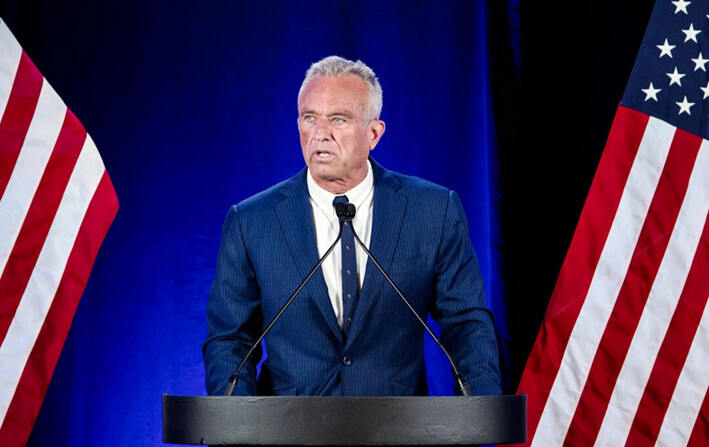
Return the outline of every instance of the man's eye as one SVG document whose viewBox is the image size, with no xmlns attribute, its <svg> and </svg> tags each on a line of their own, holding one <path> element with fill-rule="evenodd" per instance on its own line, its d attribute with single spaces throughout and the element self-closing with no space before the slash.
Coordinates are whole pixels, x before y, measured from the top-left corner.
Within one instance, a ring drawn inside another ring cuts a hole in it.
<svg viewBox="0 0 709 447">
<path fill-rule="evenodd" d="M 304 121 L 309 122 L 313 121 L 314 120 L 314 116 L 312 115 L 304 115 L 303 118 Z"/>
<path fill-rule="evenodd" d="M 338 117 L 334 117 L 332 120 L 333 123 L 336 124 L 341 124 L 345 122 L 343 118 Z"/>
</svg>

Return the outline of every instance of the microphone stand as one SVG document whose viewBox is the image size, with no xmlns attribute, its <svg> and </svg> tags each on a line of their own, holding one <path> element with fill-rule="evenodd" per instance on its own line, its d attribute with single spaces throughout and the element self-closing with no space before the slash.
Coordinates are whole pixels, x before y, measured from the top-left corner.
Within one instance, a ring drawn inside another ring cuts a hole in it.
<svg viewBox="0 0 709 447">
<path fill-rule="evenodd" d="M 238 380 L 238 374 L 265 336 L 324 261 L 341 239 L 344 222 L 351 222 L 356 212 L 355 206 L 350 203 L 346 205 L 341 202 L 335 205 L 337 215 L 340 221 L 340 228 L 337 238 L 285 303 L 263 332 L 250 348 L 229 380 L 225 391 L 224 396 L 233 396 Z M 463 396 L 471 396 L 470 389 L 464 378 L 459 372 L 452 358 L 449 353 L 422 318 L 418 314 L 413 307 L 386 272 L 360 239 L 352 226 L 352 230 L 355 240 L 387 280 L 399 296 L 426 330 L 444 354 L 452 368 L 456 383 L 456 394 Z"/>
<path fill-rule="evenodd" d="M 418 314 L 410 303 L 405 297 L 390 277 L 360 239 L 356 233 L 353 224 L 352 229 L 355 240 L 373 262 L 389 283 L 433 339 L 445 355 L 452 368 L 456 383 L 456 394 L 463 396 L 471 396 L 470 388 L 465 379 L 459 372 L 452 358 L 449 353 L 422 318 Z M 339 216 L 344 215 L 347 220 L 351 221 L 355 214 L 356 210 L 354 204 L 348 203 L 347 205 L 341 204 L 336 204 L 336 211 Z M 344 211 L 342 208 L 346 208 Z"/>
<path fill-rule="evenodd" d="M 341 238 L 342 232 L 342 219 L 340 219 L 340 229 L 337 238 L 297 288 L 290 297 L 284 304 L 276 315 L 271 321 L 263 332 L 251 347 L 229 380 L 225 391 L 224 396 L 232 396 L 235 390 L 238 380 L 238 374 L 265 336 L 298 294 L 332 251 Z"/>
</svg>

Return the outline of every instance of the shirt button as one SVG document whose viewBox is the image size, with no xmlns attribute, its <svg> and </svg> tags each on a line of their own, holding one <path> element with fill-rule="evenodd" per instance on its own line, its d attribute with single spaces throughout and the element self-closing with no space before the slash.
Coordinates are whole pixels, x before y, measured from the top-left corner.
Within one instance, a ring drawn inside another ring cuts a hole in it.
<svg viewBox="0 0 709 447">
<path fill-rule="evenodd" d="M 342 364 L 345 366 L 350 366 L 352 363 L 352 359 L 346 356 L 342 358 Z"/>
</svg>

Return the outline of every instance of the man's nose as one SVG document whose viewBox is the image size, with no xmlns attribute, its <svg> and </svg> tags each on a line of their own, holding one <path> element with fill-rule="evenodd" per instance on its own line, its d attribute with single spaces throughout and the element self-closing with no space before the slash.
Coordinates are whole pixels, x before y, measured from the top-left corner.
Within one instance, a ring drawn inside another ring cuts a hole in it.
<svg viewBox="0 0 709 447">
<path fill-rule="evenodd" d="M 330 138 L 331 134 L 331 129 L 329 121 L 327 117 L 317 117 L 314 124 L 313 135 L 315 139 L 320 140 L 325 140 Z"/>
</svg>

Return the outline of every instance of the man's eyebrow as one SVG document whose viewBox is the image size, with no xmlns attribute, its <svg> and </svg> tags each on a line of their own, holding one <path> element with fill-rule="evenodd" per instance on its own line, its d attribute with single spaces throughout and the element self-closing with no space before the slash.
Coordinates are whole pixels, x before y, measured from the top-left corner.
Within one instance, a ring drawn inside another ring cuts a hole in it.
<svg viewBox="0 0 709 447">
<path fill-rule="evenodd" d="M 339 116 L 351 119 L 355 116 L 352 112 L 345 110 L 336 110 L 326 115 L 329 117 Z M 314 110 L 310 109 L 304 109 L 298 112 L 300 116 L 305 115 L 321 115 Z"/>
<path fill-rule="evenodd" d="M 354 115 L 349 111 L 343 110 L 337 110 L 327 115 L 330 117 L 337 116 L 341 116 L 347 118 L 353 118 Z"/>
</svg>

